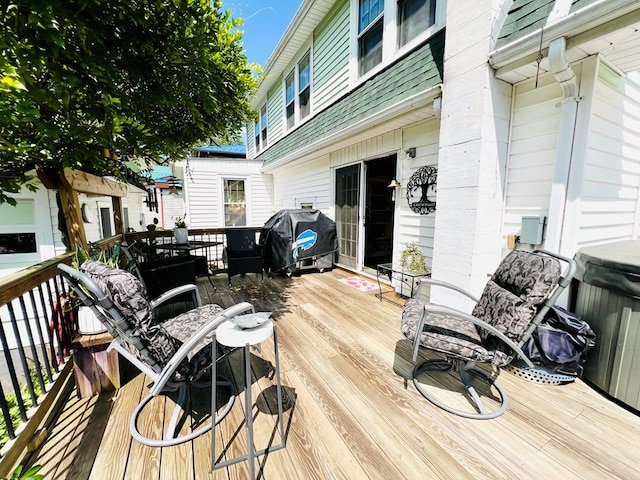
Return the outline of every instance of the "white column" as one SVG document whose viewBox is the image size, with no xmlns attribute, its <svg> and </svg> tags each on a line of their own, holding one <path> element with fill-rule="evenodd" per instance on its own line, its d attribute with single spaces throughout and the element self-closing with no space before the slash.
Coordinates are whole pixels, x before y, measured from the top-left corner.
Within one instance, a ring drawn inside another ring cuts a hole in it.
<svg viewBox="0 0 640 480">
<path fill-rule="evenodd" d="M 479 295 L 487 279 L 487 273 L 492 273 L 499 261 L 502 244 L 501 231 L 504 182 L 512 91 L 512 86 L 496 79 L 487 61 L 488 53 L 493 47 L 491 33 L 502 3 L 498 0 L 479 0 L 470 3 L 466 0 L 447 0 L 447 20 L 438 173 L 437 209 L 434 240 L 433 277 L 454 283 Z M 458 302 L 441 289 L 433 289 L 431 296 L 432 301 L 451 303 Z"/>
</svg>

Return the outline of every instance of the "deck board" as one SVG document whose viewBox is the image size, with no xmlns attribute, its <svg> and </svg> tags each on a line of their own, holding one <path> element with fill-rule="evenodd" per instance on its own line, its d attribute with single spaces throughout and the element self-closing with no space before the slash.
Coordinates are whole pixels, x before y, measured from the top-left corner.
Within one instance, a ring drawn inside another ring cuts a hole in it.
<svg viewBox="0 0 640 480">
<path fill-rule="evenodd" d="M 470 420 L 446 413 L 424 400 L 409 380 L 413 366 L 410 343 L 400 334 L 401 307 L 389 301 L 380 302 L 372 292 L 363 293 L 338 281 L 354 273 L 337 269 L 327 272 L 268 278 L 262 283 L 258 275 L 234 276 L 229 287 L 226 275 L 214 275 L 215 291 L 206 278 L 197 280 L 202 299 L 226 306 L 242 301 L 252 302 L 258 310 L 273 311 L 278 333 L 282 385 L 286 394 L 284 416 L 287 446 L 256 461 L 257 478 L 268 480 L 293 479 L 360 479 L 423 478 L 446 479 L 480 478 L 559 479 L 581 478 L 640 479 L 640 417 L 613 402 L 581 380 L 561 386 L 535 384 L 504 370 L 498 379 L 509 395 L 510 407 L 504 415 L 494 420 Z M 43 464 L 46 478 L 65 479 L 247 479 L 247 461 L 210 472 L 211 437 L 207 434 L 179 447 L 147 448 L 132 440 L 128 428 L 129 416 L 149 384 L 141 373 L 125 381 L 112 403 L 109 394 L 83 401 L 73 397 L 33 463 Z M 267 374 L 274 361 L 272 340 L 266 340 L 260 353 L 252 351 L 252 388 L 256 448 L 280 443 L 273 403 L 275 389 Z M 244 364 L 241 350 L 235 352 L 219 367 L 239 385 L 239 396 L 231 412 L 216 429 L 216 456 L 227 458 L 246 453 L 246 433 L 244 429 Z M 158 413 L 145 421 L 151 429 L 160 429 L 171 413 L 171 398 L 157 402 Z M 194 394 L 194 411 L 209 413 L 210 389 Z M 448 394 L 446 381 L 429 381 L 444 394 Z M 105 431 L 100 443 L 94 438 L 101 429 Z"/>
</svg>

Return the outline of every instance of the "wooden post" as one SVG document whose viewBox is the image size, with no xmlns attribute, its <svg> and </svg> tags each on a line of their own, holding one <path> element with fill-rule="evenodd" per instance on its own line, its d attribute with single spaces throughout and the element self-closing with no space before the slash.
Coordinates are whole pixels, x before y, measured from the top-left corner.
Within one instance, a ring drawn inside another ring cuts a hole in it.
<svg viewBox="0 0 640 480">
<path fill-rule="evenodd" d="M 123 203 L 121 197 L 112 196 L 112 204 L 114 219 L 115 233 L 120 234 L 124 233 L 123 210 Z"/>
<path fill-rule="evenodd" d="M 38 176 L 46 188 L 59 191 L 62 208 L 68 232 L 71 252 L 79 245 L 87 247 L 86 235 L 78 197 L 78 193 L 85 193 L 108 196 L 112 197 L 116 233 L 123 233 L 124 227 L 123 221 L 122 198 L 126 196 L 128 192 L 126 184 L 110 180 L 87 173 L 65 168 L 66 169 L 45 170 L 37 169 Z"/>
<path fill-rule="evenodd" d="M 61 206 L 66 224 L 68 235 L 70 251 L 75 251 L 76 247 L 79 245 L 86 249 L 87 246 L 86 235 L 82 218 L 81 210 L 78 198 L 78 192 L 74 190 L 72 186 L 66 177 L 63 169 L 48 170 L 38 169 L 37 172 L 39 178 L 47 189 L 58 190 L 60 197 Z"/>
</svg>

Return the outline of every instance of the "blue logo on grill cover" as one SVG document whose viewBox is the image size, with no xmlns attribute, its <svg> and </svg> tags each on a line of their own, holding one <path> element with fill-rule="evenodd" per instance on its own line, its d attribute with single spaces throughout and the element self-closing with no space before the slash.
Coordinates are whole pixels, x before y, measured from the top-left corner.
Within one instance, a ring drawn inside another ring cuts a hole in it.
<svg viewBox="0 0 640 480">
<path fill-rule="evenodd" d="M 299 254 L 299 250 L 303 250 L 302 251 L 310 249 L 316 243 L 317 239 L 317 233 L 309 229 L 307 229 L 298 235 L 295 242 L 293 242 L 292 246 L 294 259 L 297 259 Z"/>
</svg>

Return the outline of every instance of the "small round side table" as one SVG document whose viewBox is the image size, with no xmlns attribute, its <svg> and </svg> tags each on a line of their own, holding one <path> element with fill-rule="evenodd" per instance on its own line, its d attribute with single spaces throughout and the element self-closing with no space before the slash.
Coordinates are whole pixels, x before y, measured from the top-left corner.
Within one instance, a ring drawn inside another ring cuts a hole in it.
<svg viewBox="0 0 640 480">
<path fill-rule="evenodd" d="M 246 460 L 249 462 L 250 478 L 255 479 L 255 459 L 259 456 L 285 447 L 282 390 L 280 376 L 277 332 L 273 321 L 269 319 L 257 327 L 249 329 L 242 329 L 238 327 L 231 321 L 226 321 L 217 328 L 212 341 L 230 347 L 244 347 L 245 373 L 245 421 L 247 432 L 247 454 L 219 463 L 215 463 L 215 424 L 212 429 L 212 470 L 220 468 Z M 280 445 L 275 446 L 256 451 L 253 439 L 253 420 L 252 409 L 253 403 L 251 390 L 251 364 L 250 347 L 260 343 L 273 335 L 274 339 L 275 376 L 277 391 L 278 419 L 281 441 Z M 212 392 L 212 413 L 215 408 L 216 400 L 216 385 L 213 381 Z M 217 349 L 214 349 L 215 355 L 212 368 L 212 378 L 216 378 L 216 371 Z"/>
</svg>

